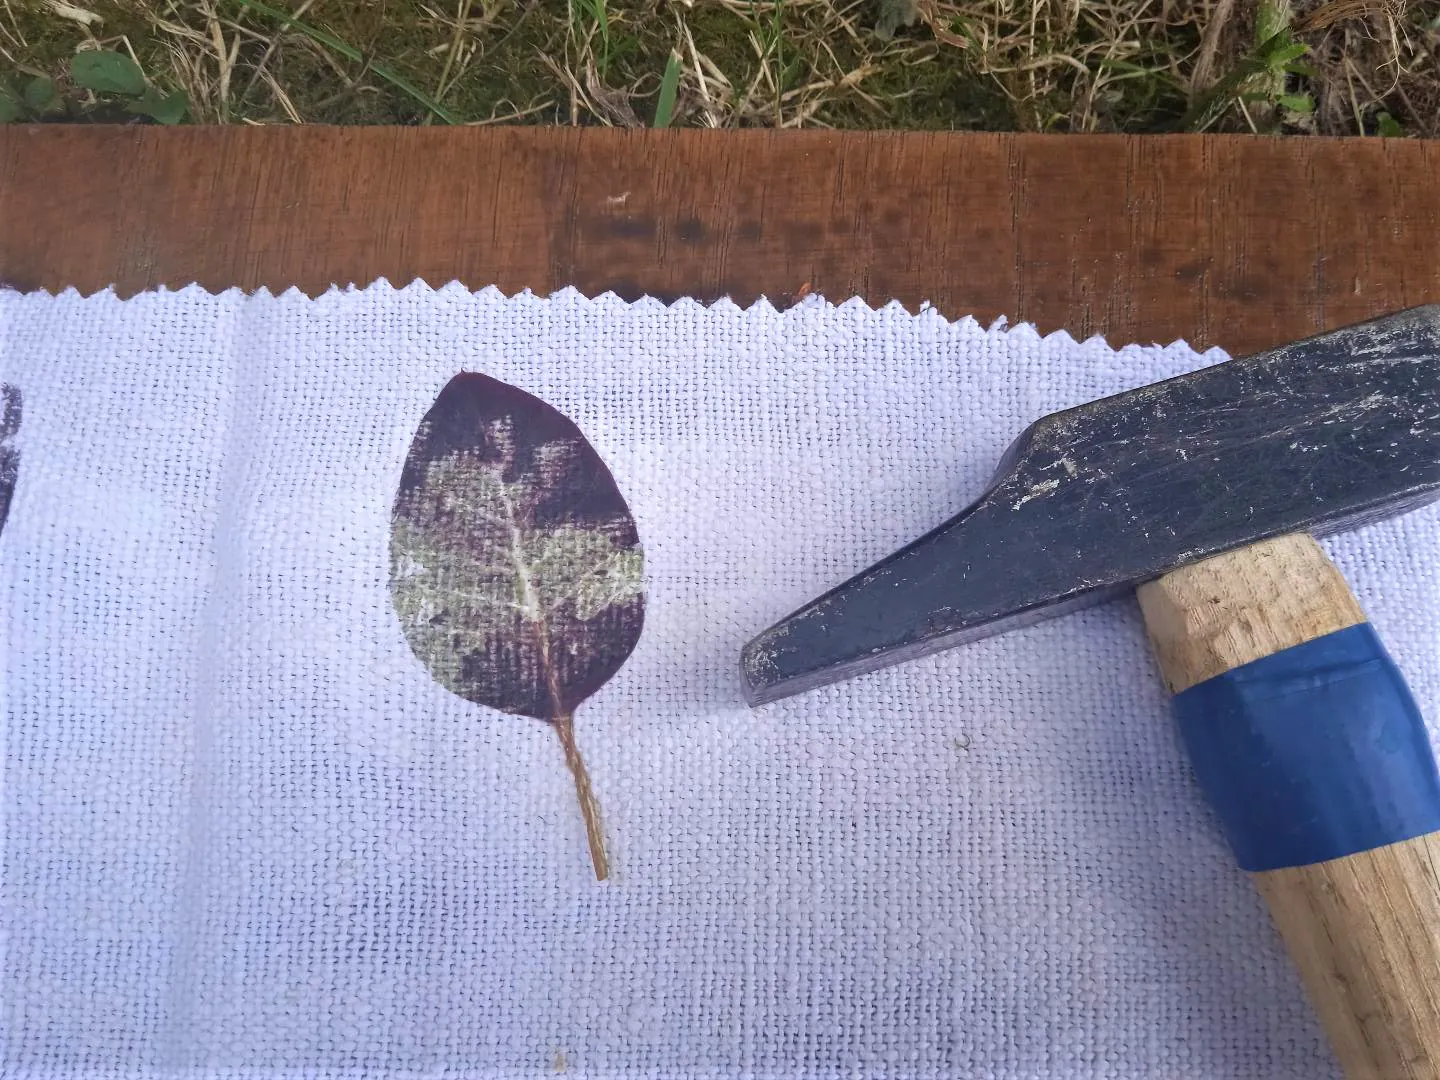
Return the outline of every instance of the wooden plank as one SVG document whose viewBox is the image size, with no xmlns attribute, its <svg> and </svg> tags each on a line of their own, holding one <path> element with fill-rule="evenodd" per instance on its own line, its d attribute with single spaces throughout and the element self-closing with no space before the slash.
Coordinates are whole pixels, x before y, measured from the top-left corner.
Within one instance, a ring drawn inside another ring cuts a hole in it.
<svg viewBox="0 0 1440 1080">
<path fill-rule="evenodd" d="M 0 128 L 0 280 L 21 288 L 115 288 L 123 295 L 159 285 L 320 290 L 334 284 L 424 280 L 546 293 L 566 285 L 625 296 L 769 298 L 782 305 L 801 292 L 936 306 L 947 315 L 999 316 L 1124 341 L 1187 340 L 1243 352 L 1410 304 L 1439 300 L 1440 146 L 1418 141 L 1021 135 L 644 132 L 556 129 L 124 128 L 51 126 Z"/>
</svg>

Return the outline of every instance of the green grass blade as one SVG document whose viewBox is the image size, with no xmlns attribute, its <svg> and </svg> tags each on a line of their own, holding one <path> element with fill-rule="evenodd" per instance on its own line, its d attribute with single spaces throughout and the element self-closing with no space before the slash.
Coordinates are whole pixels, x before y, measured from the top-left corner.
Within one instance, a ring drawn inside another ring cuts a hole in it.
<svg viewBox="0 0 1440 1080">
<path fill-rule="evenodd" d="M 674 109 L 678 88 L 681 69 L 681 60 L 679 54 L 671 50 L 662 79 L 653 127 L 658 128 L 665 128 L 669 126 L 673 118 Z"/>
<path fill-rule="evenodd" d="M 289 13 L 271 7 L 257 0 L 234 0 L 241 6 L 283 23 L 286 28 L 292 28 L 353 61 L 366 63 L 364 55 L 353 46 L 322 29 L 297 19 Z M 451 125 L 461 123 L 458 117 L 417 86 L 397 73 L 372 61 L 368 67 L 377 76 L 408 95 L 442 121 Z"/>
</svg>

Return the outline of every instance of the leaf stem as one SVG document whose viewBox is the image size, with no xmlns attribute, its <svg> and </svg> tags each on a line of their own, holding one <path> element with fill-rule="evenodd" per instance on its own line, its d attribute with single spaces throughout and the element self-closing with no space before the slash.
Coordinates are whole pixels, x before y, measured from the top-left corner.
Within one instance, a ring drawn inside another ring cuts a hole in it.
<svg viewBox="0 0 1440 1080">
<path fill-rule="evenodd" d="M 561 742 L 567 764 L 572 775 L 585 827 L 591 856 L 597 880 L 604 880 L 608 877 L 609 869 L 598 803 L 594 795 L 589 773 L 575 740 L 573 714 L 562 714 L 552 721 Z"/>
</svg>

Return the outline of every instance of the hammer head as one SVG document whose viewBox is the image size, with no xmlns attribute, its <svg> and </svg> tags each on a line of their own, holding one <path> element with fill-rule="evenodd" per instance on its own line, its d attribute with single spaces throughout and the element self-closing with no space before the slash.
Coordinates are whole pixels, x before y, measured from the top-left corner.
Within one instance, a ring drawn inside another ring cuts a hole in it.
<svg viewBox="0 0 1440 1080">
<path fill-rule="evenodd" d="M 991 483 L 977 501 L 955 517 L 765 630 L 743 649 L 741 668 L 748 700 L 754 706 L 1112 597 L 1185 564 L 1276 535 L 1300 532 L 1323 536 L 1416 508 L 1440 496 L 1440 304 L 1361 323 L 1052 414 L 1031 425 L 1006 452 Z"/>
</svg>

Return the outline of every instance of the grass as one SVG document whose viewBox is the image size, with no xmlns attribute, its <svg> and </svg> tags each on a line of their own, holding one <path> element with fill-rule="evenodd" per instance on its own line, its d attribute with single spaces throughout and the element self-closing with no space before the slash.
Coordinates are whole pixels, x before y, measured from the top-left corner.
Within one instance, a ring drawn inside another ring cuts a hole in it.
<svg viewBox="0 0 1440 1080">
<path fill-rule="evenodd" d="M 1334 0 L 1254 3 L 1249 0 L 14 0 L 0 0 L 0 79 L 17 102 L 36 76 L 53 79 L 58 96 L 43 120 L 148 122 L 74 82 L 70 63 L 81 50 L 115 50 L 137 61 L 156 95 L 184 91 L 191 121 L 212 123 L 599 124 L 628 126 L 797 127 L 1156 132 L 1194 130 L 1440 137 L 1440 0 Z"/>
</svg>

